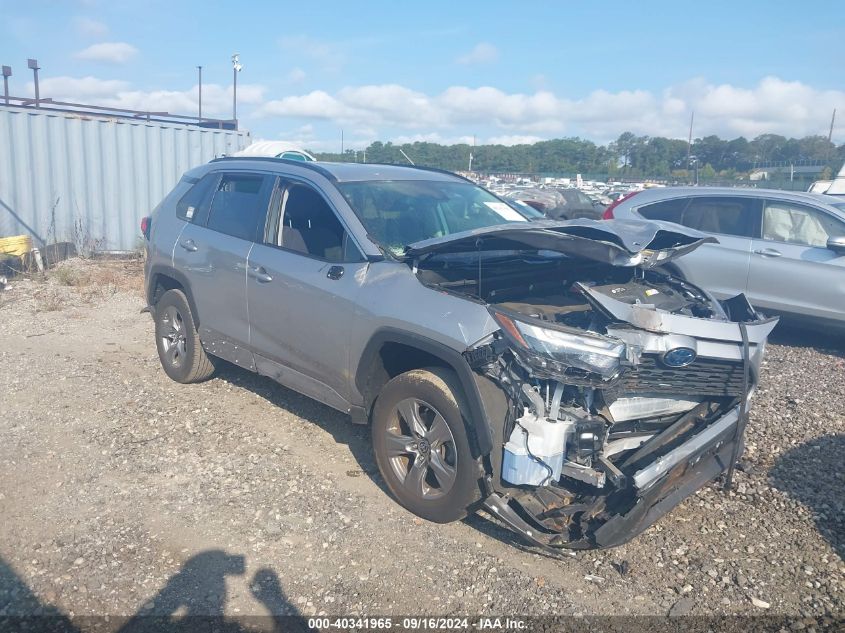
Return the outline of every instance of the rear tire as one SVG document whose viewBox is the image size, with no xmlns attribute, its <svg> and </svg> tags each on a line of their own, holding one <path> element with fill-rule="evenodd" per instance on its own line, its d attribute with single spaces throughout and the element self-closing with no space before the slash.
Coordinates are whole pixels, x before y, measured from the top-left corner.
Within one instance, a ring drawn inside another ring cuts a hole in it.
<svg viewBox="0 0 845 633">
<path fill-rule="evenodd" d="M 157 303 L 155 309 L 155 337 L 160 360 L 165 373 L 173 380 L 180 383 L 192 383 L 204 381 L 211 377 L 215 370 L 214 362 L 203 348 L 196 329 L 194 319 L 186 296 L 181 290 L 174 289 L 166 291 Z"/>
<path fill-rule="evenodd" d="M 445 523 L 461 519 L 470 512 L 481 498 L 480 480 L 483 473 L 479 460 L 473 457 L 470 447 L 464 400 L 457 377 L 452 371 L 441 368 L 430 368 L 406 372 L 394 378 L 384 386 L 375 404 L 372 420 L 373 447 L 378 467 L 390 491 L 402 506 L 418 516 L 437 523 Z"/>
</svg>

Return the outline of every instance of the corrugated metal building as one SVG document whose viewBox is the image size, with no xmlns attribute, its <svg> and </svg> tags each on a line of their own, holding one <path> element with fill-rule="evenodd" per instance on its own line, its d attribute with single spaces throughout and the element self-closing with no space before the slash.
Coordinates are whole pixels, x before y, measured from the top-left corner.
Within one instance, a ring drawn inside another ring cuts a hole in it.
<svg viewBox="0 0 845 633">
<path fill-rule="evenodd" d="M 138 246 L 140 236 L 139 223 L 172 188 L 185 171 L 224 154 L 229 155 L 249 145 L 249 132 L 174 123 L 139 121 L 128 118 L 108 118 L 94 114 L 48 111 L 13 106 L 0 108 L 0 237 L 30 233 L 36 246 L 68 240 L 84 247 L 96 244 L 99 250 L 132 250 Z"/>
</svg>

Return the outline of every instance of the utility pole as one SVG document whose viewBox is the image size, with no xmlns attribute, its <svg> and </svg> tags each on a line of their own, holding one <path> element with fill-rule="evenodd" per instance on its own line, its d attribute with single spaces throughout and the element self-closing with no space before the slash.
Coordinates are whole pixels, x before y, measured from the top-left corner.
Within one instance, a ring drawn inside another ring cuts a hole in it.
<svg viewBox="0 0 845 633">
<path fill-rule="evenodd" d="M 233 74 L 233 121 L 237 130 L 237 79 L 238 73 L 242 70 L 243 66 L 240 64 L 239 57 L 239 53 L 232 54 Z"/>
<path fill-rule="evenodd" d="M 198 73 L 198 117 L 200 123 L 202 120 L 202 65 L 197 65 Z"/>
<path fill-rule="evenodd" d="M 38 108 L 40 107 L 39 103 L 40 97 L 39 89 L 38 72 L 40 68 L 36 59 L 28 59 L 28 67 L 33 70 L 34 78 L 35 103 L 35 107 Z"/>
<path fill-rule="evenodd" d="M 691 146 L 693 129 L 694 115 L 694 111 L 692 111 L 691 115 L 689 131 L 688 140 L 687 163 L 687 171 L 689 177 L 689 173 L 691 166 Z"/>
<path fill-rule="evenodd" d="M 9 106 L 9 98 L 8 79 L 12 74 L 12 70 L 10 66 L 2 65 L 2 72 L 4 83 L 4 96 L 5 104 Z"/>
<path fill-rule="evenodd" d="M 345 130 L 341 129 L 341 158 L 343 157 L 344 151 L 344 131 Z"/>
</svg>

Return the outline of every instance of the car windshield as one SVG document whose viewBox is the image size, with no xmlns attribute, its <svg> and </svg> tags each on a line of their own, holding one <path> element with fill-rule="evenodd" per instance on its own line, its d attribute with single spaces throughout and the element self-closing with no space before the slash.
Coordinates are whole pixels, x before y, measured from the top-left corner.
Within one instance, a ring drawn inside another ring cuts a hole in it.
<svg viewBox="0 0 845 633">
<path fill-rule="evenodd" d="M 407 180 L 409 181 L 367 181 L 340 183 L 338 188 L 370 235 L 393 254 L 402 255 L 407 245 L 423 240 L 515 221 L 526 222 L 526 218 L 509 205 L 487 191 L 468 182 Z"/>
</svg>

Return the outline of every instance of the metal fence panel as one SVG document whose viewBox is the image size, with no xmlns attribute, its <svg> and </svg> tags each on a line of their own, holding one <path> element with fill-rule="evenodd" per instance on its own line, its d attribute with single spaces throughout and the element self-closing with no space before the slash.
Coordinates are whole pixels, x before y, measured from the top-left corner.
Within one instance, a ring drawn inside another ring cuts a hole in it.
<svg viewBox="0 0 845 633">
<path fill-rule="evenodd" d="M 33 112 L 32 108 L 0 108 L 0 237 L 22 234 L 32 235 L 35 245 L 42 245 L 58 241 L 70 241 L 85 247 L 95 244 L 102 250 L 132 250 L 138 246 L 140 236 L 139 223 L 173 187 L 185 171 L 224 154 L 230 155 L 250 144 L 249 132 L 121 119 L 107 119 L 78 114 Z"/>
</svg>

